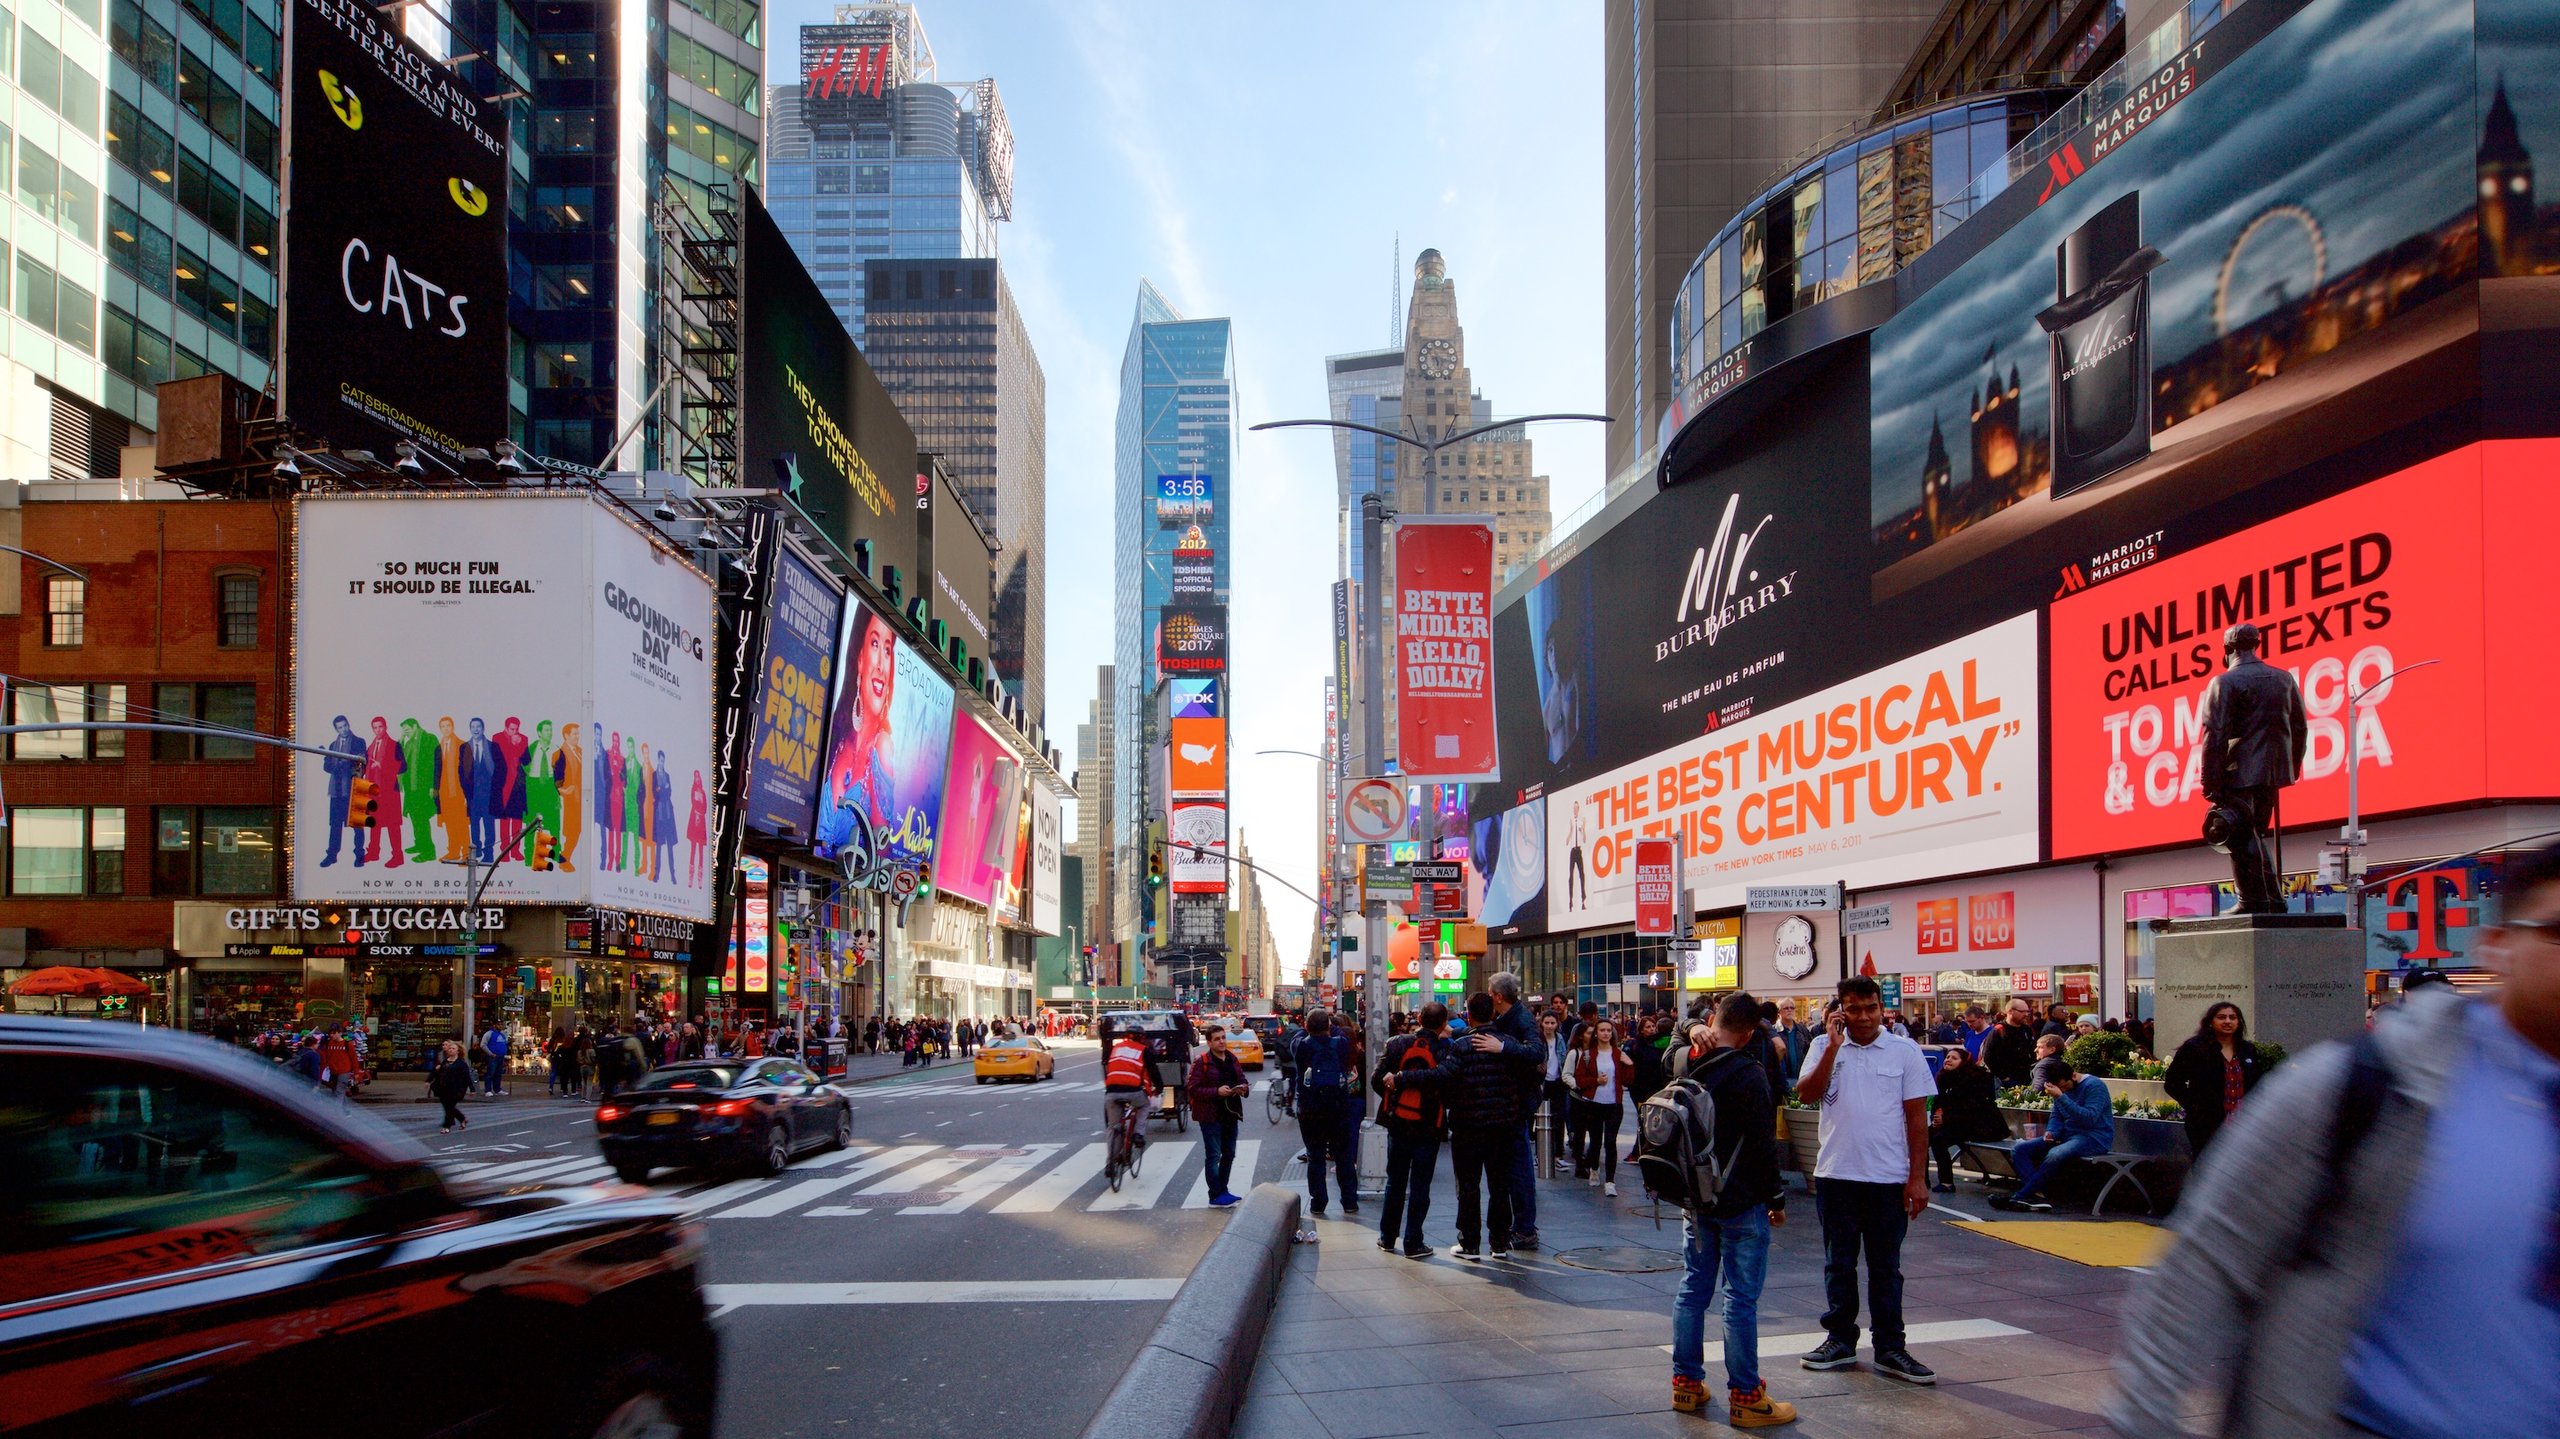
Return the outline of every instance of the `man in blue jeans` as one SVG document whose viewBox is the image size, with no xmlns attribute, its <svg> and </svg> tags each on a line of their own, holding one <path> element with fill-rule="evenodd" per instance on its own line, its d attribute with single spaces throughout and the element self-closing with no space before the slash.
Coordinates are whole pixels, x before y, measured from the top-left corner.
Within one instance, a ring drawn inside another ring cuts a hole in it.
<svg viewBox="0 0 2560 1439">
<path fill-rule="evenodd" d="M 1775 1104 L 1752 1048 L 1762 1014 L 1747 994 L 1727 995 L 1710 1025 L 1692 1025 L 1692 1042 L 1716 1048 L 1684 1075 L 1706 1090 L 1716 1117 L 1714 1165 L 1724 1180 L 1710 1210 L 1687 1213 L 1684 1222 L 1684 1278 L 1675 1302 L 1672 1350 L 1674 1408 L 1696 1413 L 1707 1405 L 1703 1360 L 1706 1314 L 1721 1277 L 1723 1285 L 1723 1357 L 1728 1379 L 1728 1422 L 1738 1428 L 1771 1427 L 1795 1421 L 1795 1407 L 1769 1398 L 1758 1364 L 1757 1302 L 1765 1280 L 1772 1226 L 1785 1224 L 1785 1194 L 1775 1138 Z"/>
<path fill-rule="evenodd" d="M 1533 1251 L 1538 1248 L 1536 1188 L 1539 1179 L 1536 1152 L 1537 1097 L 1543 1077 L 1535 1064 L 1523 1066 L 1520 1079 L 1520 1107 L 1512 1165 L 1512 1249 Z M 1490 977 L 1487 987 L 1496 1007 L 1493 1022 L 1461 1040 L 1489 1053 L 1495 1050 L 1525 1056 L 1538 1039 L 1536 1029 L 1522 1000 L 1522 985 L 1517 974 L 1505 970 Z"/>
<path fill-rule="evenodd" d="M 2051 1051 L 2037 1062 L 2033 1076 L 2041 1091 L 2052 1098 L 2051 1117 L 2045 1137 L 2022 1142 L 2015 1147 L 2013 1161 L 2027 1177 L 2012 1195 L 1992 1197 L 1989 1202 L 1994 1209 L 2049 1213 L 2053 1206 L 2035 1195 L 2045 1182 L 2071 1160 L 2110 1152 L 2113 1136 L 2112 1099 L 2106 1083 L 2096 1076 L 2076 1074 L 2061 1054 L 2062 1042 L 2053 1036 L 2039 1042 Z"/>
<path fill-rule="evenodd" d="M 484 1058 L 484 1081 L 486 1094 L 494 1098 L 502 1093 L 502 1079 L 505 1072 L 509 1041 L 503 1025 L 493 1024 L 483 1037 L 481 1046 Z"/>
<path fill-rule="evenodd" d="M 1818 1372 L 1852 1367 L 1857 1361 L 1859 1330 L 1858 1268 L 1863 1253 L 1876 1374 L 1915 1386 L 1935 1384 L 1935 1374 L 1907 1351 L 1899 1254 L 1910 1221 L 1928 1207 L 1926 1109 L 1937 1088 L 1918 1044 L 1885 1029 L 1880 986 L 1872 976 L 1853 976 L 1841 982 L 1823 1033 L 1810 1045 L 1796 1092 L 1802 1101 L 1820 1106 L 1815 1198 L 1824 1238 L 1827 1309 L 1820 1320 L 1828 1338 L 1799 1363 Z"/>
<path fill-rule="evenodd" d="M 1335 1032 L 1334 1016 L 1321 1009 L 1309 1013 L 1306 1036 L 1297 1043 L 1297 1062 L 1300 1078 L 1299 1124 L 1307 1153 L 1308 1212 L 1311 1217 L 1323 1217 L 1328 1205 L 1326 1170 L 1330 1161 L 1342 1192 L 1344 1214 L 1358 1215 L 1356 1131 L 1352 1123 L 1354 1074 L 1348 1038 Z"/>
</svg>

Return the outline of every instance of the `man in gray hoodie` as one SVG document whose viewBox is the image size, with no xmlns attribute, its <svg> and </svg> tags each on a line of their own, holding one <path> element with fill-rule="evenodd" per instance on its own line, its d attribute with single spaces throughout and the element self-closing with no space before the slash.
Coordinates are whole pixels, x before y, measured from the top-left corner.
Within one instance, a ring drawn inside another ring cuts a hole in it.
<svg viewBox="0 0 2560 1439">
<path fill-rule="evenodd" d="M 2131 1439 L 2206 1433 L 2245 1439 L 2383 1435 L 2391 1439 L 2519 1439 L 2551 1434 L 2560 1404 L 2560 1076 L 2560 845 L 2510 861 L 2500 922 L 2480 938 L 2479 957 L 2503 982 L 2494 999 L 2469 1000 L 2438 984 L 2410 994 L 2353 1044 L 2325 1044 L 2284 1065 L 2249 1095 L 2207 1155 L 2176 1213 L 2177 1243 L 2129 1299 L 2110 1422 Z"/>
</svg>

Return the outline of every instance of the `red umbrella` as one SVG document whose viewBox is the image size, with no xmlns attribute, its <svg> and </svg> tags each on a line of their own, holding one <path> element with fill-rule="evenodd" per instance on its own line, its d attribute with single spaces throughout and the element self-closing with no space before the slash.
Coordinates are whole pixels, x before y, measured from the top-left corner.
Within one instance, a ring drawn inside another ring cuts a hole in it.
<svg viewBox="0 0 2560 1439">
<path fill-rule="evenodd" d="M 149 986 L 141 981 L 110 969 L 69 966 L 55 966 L 37 971 L 10 985 L 10 994 L 17 996 L 57 996 L 91 998 L 114 996 L 141 996 L 149 993 Z"/>
</svg>

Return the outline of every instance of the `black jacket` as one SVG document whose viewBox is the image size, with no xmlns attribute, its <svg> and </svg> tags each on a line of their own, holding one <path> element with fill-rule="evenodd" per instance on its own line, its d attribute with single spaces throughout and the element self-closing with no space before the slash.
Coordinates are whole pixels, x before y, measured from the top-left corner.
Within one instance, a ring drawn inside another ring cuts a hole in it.
<svg viewBox="0 0 2560 1439">
<path fill-rule="evenodd" d="M 1450 1043 L 1445 1033 L 1435 1037 L 1416 1031 L 1392 1038 L 1383 1046 L 1382 1059 L 1370 1078 L 1370 1089 L 1380 1097 L 1380 1117 L 1391 1125 L 1404 1126 L 1411 1123 L 1392 1117 L 1394 1105 L 1384 1086 L 1384 1077 L 1398 1074 L 1400 1085 L 1435 1072 L 1446 1059 Z M 1425 1099 L 1424 1116 L 1420 1127 L 1436 1132 L 1446 1126 L 1438 1084 L 1417 1084 Z M 1403 1073 L 1403 1064 L 1415 1044 L 1428 1042 L 1428 1052 L 1433 1064 L 1408 1076 Z"/>
<path fill-rule="evenodd" d="M 1732 1219 L 1755 1205 L 1766 1204 L 1774 1212 L 1784 1210 L 1786 1194 L 1775 1136 L 1775 1104 L 1762 1066 L 1748 1051 L 1716 1050 L 1691 1070 L 1685 1045 L 1674 1056 L 1674 1070 L 1697 1081 L 1709 1094 L 1716 1111 L 1716 1164 L 1731 1167 L 1712 1214 L 1717 1219 Z"/>
<path fill-rule="evenodd" d="M 2287 786 L 2296 781 L 2307 746 L 2307 721 L 2300 691 L 2290 674 L 2253 655 L 2246 655 L 2210 682 L 2201 706 L 2200 724 L 2203 732 L 2200 787 L 2207 796 L 2219 796 L 2238 789 Z"/>
<path fill-rule="evenodd" d="M 1939 1094 L 1931 1128 L 1932 1137 L 1956 1140 L 1996 1141 L 2008 1137 L 2007 1122 L 1998 1107 L 1996 1085 L 1989 1071 L 1980 1063 L 1967 1063 L 1956 1069 L 1940 1071 Z"/>
<path fill-rule="evenodd" d="M 1506 1014 L 1497 1015 L 1490 1028 L 1494 1033 L 1517 1046 L 1517 1116 L 1525 1116 L 1533 1112 L 1538 1104 L 1543 1080 L 1543 1069 L 1537 1058 L 1539 1032 L 1525 1005 L 1516 1005 Z M 1506 1048 L 1506 1057 L 1514 1052 Z"/>
<path fill-rule="evenodd" d="M 446 1063 L 440 1063 L 431 1070 L 428 1077 L 429 1093 L 440 1100 L 458 1099 L 473 1088 L 473 1075 L 466 1060 L 457 1059 Z"/>
<path fill-rule="evenodd" d="M 2035 1062 L 2037 1038 L 2032 1028 L 2012 1028 L 2004 1022 L 1994 1026 L 1983 1042 L 1979 1058 L 1997 1083 L 2010 1088 L 2026 1084 Z"/>
<path fill-rule="evenodd" d="M 1505 1129 L 1515 1127 L 1526 1110 L 1522 1102 L 1524 1075 L 1534 1085 L 1537 1070 L 1528 1049 L 1500 1032 L 1498 1024 L 1452 1041 L 1438 1070 L 1401 1078 L 1398 1084 L 1419 1083 L 1437 1087 L 1451 1129 Z M 1491 1053 L 1480 1052 L 1470 1041 L 1478 1033 L 1491 1033 L 1506 1040 L 1504 1050 Z"/>
<path fill-rule="evenodd" d="M 2223 1100 L 2224 1064 L 2216 1037 L 2199 1033 L 2180 1044 L 2167 1067 L 2164 1086 L 2169 1097 L 2179 1104 L 2192 1137 L 2200 1132 L 2208 1138 L 2224 1123 Z M 2258 1083 L 2262 1073 L 2262 1063 L 2255 1045 L 2242 1039 L 2234 1047 L 2241 1069 L 2244 1094 Z"/>
</svg>

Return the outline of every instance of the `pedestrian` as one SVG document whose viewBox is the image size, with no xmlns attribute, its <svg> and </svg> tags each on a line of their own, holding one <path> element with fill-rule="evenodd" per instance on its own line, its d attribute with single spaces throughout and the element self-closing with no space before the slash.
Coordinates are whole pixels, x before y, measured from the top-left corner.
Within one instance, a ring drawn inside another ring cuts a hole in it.
<svg viewBox="0 0 2560 1439">
<path fill-rule="evenodd" d="M 1573 1122 L 1573 1094 L 1568 1070 L 1573 1056 L 1559 1012 L 1551 1007 L 1538 1017 L 1534 1045 L 1540 1079 L 1539 1097 L 1546 1116 L 1553 1167 L 1560 1174 L 1572 1166 L 1579 1151 L 1579 1127 Z"/>
<path fill-rule="evenodd" d="M 1987 1069 L 1973 1060 L 1960 1042 L 1944 1049 L 1937 1078 L 1938 1098 L 1930 1113 L 1928 1135 L 1937 1170 L 1936 1193 L 1953 1193 L 1953 1156 L 1967 1142 L 1996 1142 L 2009 1138 L 2006 1122 L 1998 1107 L 1997 1093 Z"/>
<path fill-rule="evenodd" d="M 2201 1161 L 2210 1143 L 2262 1077 L 2262 1060 L 2256 1046 L 2247 1039 L 2245 1017 L 2238 1005 L 2224 1000 L 2208 1007 L 2194 1035 L 2182 1042 L 2168 1065 L 2164 1086 L 2169 1097 L 2180 1105 L 2193 1159 Z"/>
<path fill-rule="evenodd" d="M 1389 1136 L 1378 1248 L 1417 1260 L 1427 1260 L 1433 1252 L 1422 1235 L 1445 1120 L 1436 1075 L 1448 1052 L 1448 1006 L 1436 1000 L 1425 1004 L 1419 1013 L 1417 1029 L 1386 1044 L 1371 1085 L 1380 1098 L 1380 1116 Z"/>
<path fill-rule="evenodd" d="M 2051 1118 L 2044 1136 L 2020 1142 L 2013 1151 L 2013 1161 L 2025 1174 L 2018 1189 L 2009 1195 L 1993 1195 L 1989 1202 L 1994 1209 L 2049 1213 L 2053 1205 L 2037 1196 L 2041 1187 L 2069 1161 L 2110 1151 L 2114 1132 L 2111 1094 L 2102 1078 L 2076 1073 L 2062 1053 L 2063 1043 L 2059 1036 L 2045 1036 L 2039 1043 L 2050 1051 L 2041 1056 L 2034 1072 L 2037 1089 L 2052 1100 Z"/>
<path fill-rule="evenodd" d="M 1512 1217 L 1511 1249 L 1534 1251 L 1540 1246 L 1537 1224 L 1537 1185 L 1540 1179 L 1533 1131 L 1535 1100 L 1540 1071 L 1534 1046 L 1536 1032 L 1522 998 L 1521 982 L 1516 972 L 1498 971 L 1486 981 L 1495 1008 L 1489 1025 L 1476 1025 L 1472 1005 L 1469 1010 L 1471 1031 L 1467 1042 L 1483 1053 L 1497 1049 L 1508 1058 L 1519 1091 L 1515 1119 L 1515 1146 L 1510 1194 Z"/>
<path fill-rule="evenodd" d="M 470 1066 L 464 1061 L 460 1043 L 447 1039 L 440 1047 L 439 1059 L 427 1076 L 428 1092 L 441 1103 L 443 1122 L 439 1132 L 449 1133 L 458 1126 L 467 1130 L 468 1122 L 459 1107 L 460 1101 L 472 1090 L 474 1081 Z"/>
<path fill-rule="evenodd" d="M 1328 1208 L 1327 1169 L 1330 1163 L 1338 1180 L 1345 1215 L 1357 1215 L 1357 1154 L 1344 1142 L 1349 1131 L 1344 1121 L 1351 1105 L 1347 1091 L 1358 1080 L 1348 1038 L 1336 1032 L 1335 1015 L 1320 1008 L 1309 1015 L 1306 1037 L 1299 1042 L 1297 1056 L 1299 1079 L 1299 1125 L 1305 1150 L 1310 1215 L 1321 1218 Z"/>
<path fill-rule="evenodd" d="M 288 1067 L 294 1072 L 316 1088 L 325 1089 L 329 1087 L 328 1070 L 320 1052 L 318 1034 L 306 1034 L 301 1038 L 292 1054 Z"/>
<path fill-rule="evenodd" d="M 2003 1089 L 2016 1088 L 2027 1084 L 2037 1056 L 2037 1029 L 2029 1003 L 2023 999 L 2013 999 L 2008 1005 L 2001 1022 L 1987 1030 L 1977 1056 L 1990 1070 L 1995 1082 Z"/>
<path fill-rule="evenodd" d="M 1728 1380 L 1728 1422 L 1738 1428 L 1771 1427 L 1794 1421 L 1794 1406 L 1770 1399 L 1759 1367 L 1757 1305 L 1764 1284 L 1773 1226 L 1785 1225 L 1785 1190 L 1775 1137 L 1776 1104 L 1748 1047 L 1765 1023 L 1760 1006 L 1739 993 L 1728 995 L 1715 1011 L 1714 1023 L 1695 1025 L 1694 1062 L 1683 1063 L 1683 1077 L 1698 1086 L 1714 1119 L 1714 1149 L 1706 1156 L 1722 1179 L 1714 1199 L 1683 1211 L 1684 1275 L 1673 1306 L 1673 1408 L 1694 1413 L 1705 1408 L 1704 1340 L 1706 1310 L 1722 1280 L 1723 1358 Z"/>
<path fill-rule="evenodd" d="M 502 1024 L 493 1022 L 482 1035 L 478 1046 L 485 1068 L 485 1092 L 490 1098 L 499 1097 L 503 1091 L 503 1080 L 509 1044 L 507 1033 Z"/>
<path fill-rule="evenodd" d="M 1240 1062 L 1228 1046 L 1225 1028 L 1212 1026 L 1207 1036 L 1207 1045 L 1188 1070 L 1185 1081 L 1194 1119 L 1200 1130 L 1205 1163 L 1204 1178 L 1212 1208 L 1229 1208 L 1241 1201 L 1230 1187 L 1238 1130 L 1249 1085 Z"/>
<path fill-rule="evenodd" d="M 1616 1021 L 1597 1017 L 1581 1027 L 1572 1065 L 1575 1113 L 1584 1146 L 1577 1154 L 1577 1173 L 1588 1182 L 1602 1185 L 1605 1196 L 1616 1198 L 1617 1139 L 1623 1123 L 1625 1095 L 1634 1078 L 1633 1062 L 1618 1041 Z"/>
<path fill-rule="evenodd" d="M 1909 1354 L 1903 1316 L 1900 1250 L 1910 1221 L 1927 1208 L 1925 1107 L 1936 1090 L 1925 1057 L 1913 1040 L 1884 1033 L 1880 985 L 1870 976 L 1852 976 L 1838 983 L 1838 1002 L 1811 1048 L 1796 1092 L 1801 1101 L 1819 1106 L 1819 1136 L 1814 1191 L 1824 1239 L 1827 1310 L 1821 1318 L 1827 1339 L 1800 1362 L 1808 1369 L 1833 1370 L 1856 1365 L 1859 1334 L 1858 1265 L 1864 1255 L 1875 1372 L 1909 1384 L 1935 1384 L 1934 1373 Z"/>
<path fill-rule="evenodd" d="M 1448 1114 L 1452 1163 L 1458 1192 L 1457 1241 L 1450 1254 L 1461 1261 L 1481 1262 L 1489 1235 L 1495 1259 L 1510 1258 L 1519 1232 L 1515 1204 L 1524 1089 L 1521 1075 L 1537 1073 L 1536 1059 L 1526 1047 L 1499 1034 L 1499 1002 L 1495 994 L 1481 993 L 1468 996 L 1469 1037 L 1450 1044 L 1435 1079 Z M 1398 1088 L 1419 1078 L 1399 1079 Z"/>
<path fill-rule="evenodd" d="M 2218 1433 L 2232 1436 L 2387 1435 L 2514 1439 L 2551 1434 L 2560 1399 L 2560 1099 L 2560 844 L 2507 857 L 2499 921 L 2477 935 L 2473 955 L 2500 982 L 2492 997 L 2472 1001 L 2441 984 L 2410 992 L 2353 1040 L 2321 1045 L 2276 1067 L 2219 1134 L 2170 1221 L 2178 1237 L 2128 1295 L 2109 1420 L 2131 1439 L 2163 1439 L 2195 1432 L 2191 1414 L 2218 1413 Z"/>
<path fill-rule="evenodd" d="M 333 1027 L 318 1046 L 323 1085 L 336 1097 L 341 1111 L 350 1107 L 350 1096 L 357 1080 L 359 1061 L 355 1047 L 348 1037 L 347 1026 L 341 1024 Z"/>
<path fill-rule="evenodd" d="M 1629 1049 L 1635 1071 L 1631 1095 L 1632 1102 L 1639 1106 L 1661 1088 L 1668 1078 L 1666 1053 L 1671 1025 L 1671 1016 L 1647 1012 L 1639 1017 Z"/>
</svg>

